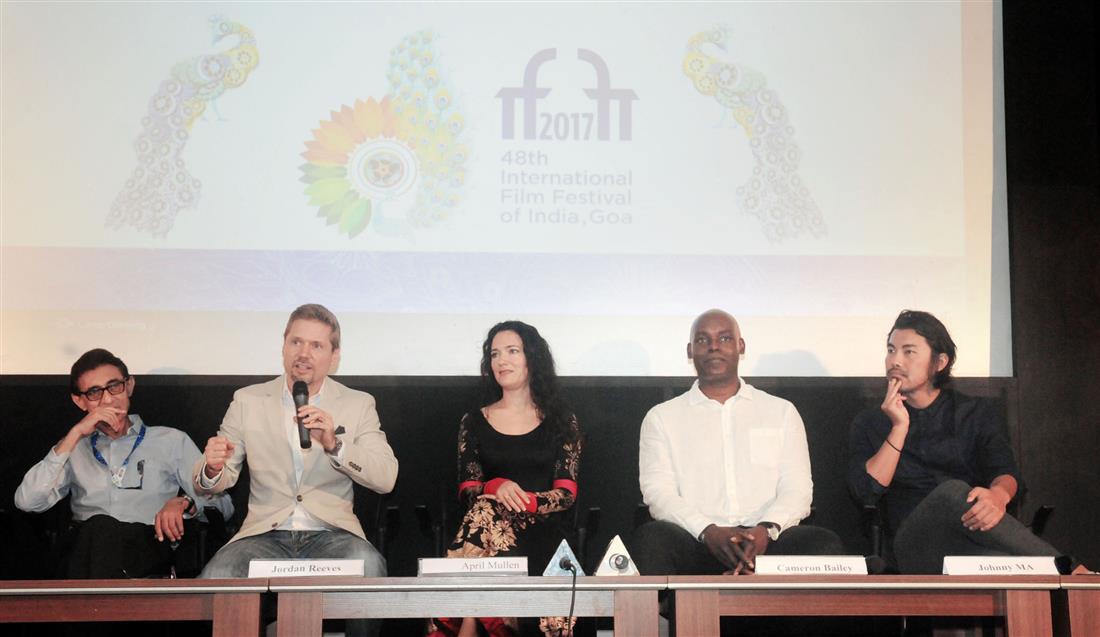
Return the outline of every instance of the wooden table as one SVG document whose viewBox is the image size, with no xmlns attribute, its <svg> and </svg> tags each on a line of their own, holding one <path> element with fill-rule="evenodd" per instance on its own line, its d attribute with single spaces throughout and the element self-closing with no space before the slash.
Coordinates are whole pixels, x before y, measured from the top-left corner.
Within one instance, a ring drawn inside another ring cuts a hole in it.
<svg viewBox="0 0 1100 637">
<path fill-rule="evenodd" d="M 915 576 L 754 576 L 669 577 L 669 587 L 674 593 L 676 634 L 697 637 L 718 636 L 720 616 L 1005 616 L 1007 635 L 1014 637 L 1038 637 L 1052 635 L 1051 592 L 1059 588 L 1059 576 L 995 576 L 977 577 Z"/>
<path fill-rule="evenodd" d="M 0 623 L 115 621 L 205 620 L 213 622 L 213 635 L 218 637 L 258 636 L 260 631 L 260 596 L 268 591 L 267 579 L 239 580 L 165 580 L 18 580 L 0 581 Z"/>
<path fill-rule="evenodd" d="M 396 618 L 484 616 L 534 617 L 568 615 L 572 577 L 467 577 L 375 578 L 370 579 L 341 577 L 277 578 L 270 579 L 270 591 L 277 594 L 278 632 L 279 637 L 321 636 L 323 619 Z M 616 635 L 630 637 L 658 637 L 658 591 L 666 588 L 666 577 L 578 577 L 574 615 L 584 617 L 613 617 Z"/>
<path fill-rule="evenodd" d="M 1059 625 L 1061 634 L 1077 637 L 1094 637 L 1100 634 L 1100 575 L 1061 576 L 1060 610 Z"/>
</svg>

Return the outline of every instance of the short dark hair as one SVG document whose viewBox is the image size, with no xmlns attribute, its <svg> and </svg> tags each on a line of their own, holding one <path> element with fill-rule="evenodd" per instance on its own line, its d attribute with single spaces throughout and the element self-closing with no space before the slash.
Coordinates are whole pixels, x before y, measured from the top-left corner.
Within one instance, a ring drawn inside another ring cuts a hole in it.
<svg viewBox="0 0 1100 637">
<path fill-rule="evenodd" d="M 330 342 L 334 351 L 339 349 L 341 336 L 340 326 L 336 316 L 332 312 L 322 305 L 318 304 L 303 304 L 294 310 L 291 314 L 287 322 L 284 332 L 284 339 L 285 339 L 293 322 L 297 320 L 312 320 L 320 322 L 330 327 L 331 331 Z"/>
<path fill-rule="evenodd" d="M 927 341 L 932 351 L 933 359 L 944 353 L 947 357 L 948 361 L 944 368 L 935 374 L 933 378 L 933 387 L 938 389 L 948 385 L 952 382 L 951 373 L 957 354 L 956 346 L 947 329 L 942 322 L 930 313 L 922 311 L 903 310 L 898 316 L 887 336 L 888 340 L 893 331 L 904 329 L 912 329 Z"/>
<path fill-rule="evenodd" d="M 531 398 L 544 420 L 550 424 L 557 435 L 568 441 L 576 440 L 578 433 L 575 428 L 573 414 L 561 396 L 553 358 L 548 344 L 535 327 L 517 320 L 509 320 L 494 325 L 489 331 L 483 344 L 483 354 L 480 368 L 484 392 L 482 406 L 491 404 L 502 398 L 503 392 L 492 370 L 492 341 L 497 334 L 504 331 L 514 331 L 521 339 L 527 366 Z"/>
<path fill-rule="evenodd" d="M 86 373 L 105 365 L 115 366 L 121 373 L 124 380 L 129 378 L 128 368 L 122 360 L 106 349 L 96 348 L 86 352 L 77 359 L 73 364 L 70 371 L 70 392 L 74 395 L 80 395 L 80 390 L 78 383 L 80 377 Z"/>
</svg>

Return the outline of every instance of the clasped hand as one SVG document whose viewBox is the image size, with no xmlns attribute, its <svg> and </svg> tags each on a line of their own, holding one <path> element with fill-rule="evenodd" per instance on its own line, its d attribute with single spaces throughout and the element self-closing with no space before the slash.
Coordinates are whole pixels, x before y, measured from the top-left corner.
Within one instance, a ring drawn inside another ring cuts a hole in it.
<svg viewBox="0 0 1100 637">
<path fill-rule="evenodd" d="M 711 524 L 703 531 L 703 540 L 711 554 L 729 569 L 723 573 L 729 575 L 750 574 L 755 572 L 755 557 L 765 553 L 770 540 L 767 530 L 763 526 L 747 527 L 728 527 Z"/>
</svg>

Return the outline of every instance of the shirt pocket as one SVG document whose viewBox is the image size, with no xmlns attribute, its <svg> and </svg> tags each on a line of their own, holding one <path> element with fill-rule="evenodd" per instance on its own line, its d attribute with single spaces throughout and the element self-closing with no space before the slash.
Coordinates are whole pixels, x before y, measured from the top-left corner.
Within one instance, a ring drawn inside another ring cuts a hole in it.
<svg viewBox="0 0 1100 637">
<path fill-rule="evenodd" d="M 781 458 L 782 444 L 782 431 L 771 428 L 755 428 L 749 430 L 749 457 L 752 465 L 773 468 L 778 467 Z"/>
<path fill-rule="evenodd" d="M 169 467 L 164 463 L 154 459 L 146 458 L 132 459 L 127 465 L 121 488 L 125 489 L 157 492 L 163 489 L 162 485 L 169 480 Z M 176 480 L 170 480 L 173 484 Z"/>
</svg>

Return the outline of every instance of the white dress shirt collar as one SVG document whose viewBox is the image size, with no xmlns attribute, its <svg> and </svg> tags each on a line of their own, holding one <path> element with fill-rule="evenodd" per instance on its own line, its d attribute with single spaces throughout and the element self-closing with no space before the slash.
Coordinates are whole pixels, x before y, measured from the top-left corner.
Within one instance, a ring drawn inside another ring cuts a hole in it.
<svg viewBox="0 0 1100 637">
<path fill-rule="evenodd" d="M 719 406 L 723 404 L 705 395 L 699 387 L 699 381 L 697 378 L 687 393 L 687 398 L 690 405 L 694 407 L 707 402 L 712 402 Z M 740 399 L 749 400 L 753 400 L 754 388 L 739 377 L 738 380 L 740 385 L 738 392 L 729 400 L 736 400 Z"/>
</svg>

